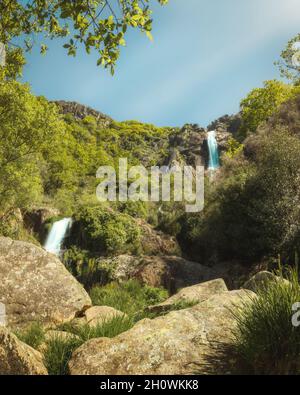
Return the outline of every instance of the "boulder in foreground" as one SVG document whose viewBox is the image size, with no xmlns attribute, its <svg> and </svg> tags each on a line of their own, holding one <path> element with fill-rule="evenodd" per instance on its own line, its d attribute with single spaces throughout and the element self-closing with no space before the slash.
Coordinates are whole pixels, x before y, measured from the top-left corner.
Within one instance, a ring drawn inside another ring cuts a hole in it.
<svg viewBox="0 0 300 395">
<path fill-rule="evenodd" d="M 3 327 L 0 327 L 0 375 L 47 375 L 48 373 L 43 363 L 42 355 L 37 351 L 22 342 L 18 340 L 16 336 Z"/>
<path fill-rule="evenodd" d="M 38 321 L 45 325 L 62 323 L 70 320 L 74 317 L 76 312 L 91 304 L 91 300 L 85 290 L 67 270 L 57 257 L 47 252 L 43 249 L 30 243 L 19 241 L 13 241 L 12 239 L 0 237 L 0 301 L 6 306 L 7 326 L 25 326 L 31 322 Z"/>
<path fill-rule="evenodd" d="M 244 301 L 249 299 L 249 295 L 256 296 L 250 291 L 240 290 L 236 291 L 226 292 L 213 296 L 207 300 L 189 309 L 172 312 L 165 316 L 151 320 L 147 319 L 141 321 L 128 331 L 112 339 L 104 338 L 94 339 L 87 342 L 75 351 L 69 364 L 70 374 L 75 375 L 140 375 L 144 374 L 157 375 L 188 374 L 209 374 L 213 373 L 224 374 L 231 373 L 229 364 L 231 360 L 226 354 L 224 366 L 222 356 L 224 350 L 232 344 L 232 330 L 235 326 L 235 320 L 230 310 Z"/>
</svg>

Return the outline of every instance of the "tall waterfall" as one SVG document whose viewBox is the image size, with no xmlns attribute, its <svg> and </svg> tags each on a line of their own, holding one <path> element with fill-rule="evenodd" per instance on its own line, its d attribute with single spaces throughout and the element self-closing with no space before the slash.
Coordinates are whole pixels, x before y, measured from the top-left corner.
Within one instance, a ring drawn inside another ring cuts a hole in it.
<svg viewBox="0 0 300 395">
<path fill-rule="evenodd" d="M 72 218 L 64 218 L 64 219 L 54 222 L 45 243 L 44 247 L 47 251 L 56 254 L 54 255 L 59 255 L 61 251 L 61 247 L 64 239 L 68 230 L 70 229 L 72 222 Z"/>
<path fill-rule="evenodd" d="M 219 159 L 218 144 L 216 138 L 216 132 L 214 131 L 209 131 L 208 134 L 208 138 L 209 158 L 209 167 L 208 165 L 209 170 L 214 170 L 218 169 L 220 165 L 219 163 Z"/>
</svg>

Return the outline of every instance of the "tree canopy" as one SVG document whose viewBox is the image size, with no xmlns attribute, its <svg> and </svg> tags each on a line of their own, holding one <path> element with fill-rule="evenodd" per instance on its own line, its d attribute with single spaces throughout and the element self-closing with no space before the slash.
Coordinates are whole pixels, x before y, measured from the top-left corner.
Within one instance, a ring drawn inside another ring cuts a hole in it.
<svg viewBox="0 0 300 395">
<path fill-rule="evenodd" d="M 64 0 L 31 0 L 27 1 L 9 0 L 1 0 L 0 5 L 0 43 L 13 45 L 15 37 L 25 36 L 24 43 L 24 48 L 29 51 L 33 46 L 36 35 L 42 34 L 47 38 L 68 38 L 64 45 L 69 55 L 75 56 L 79 45 L 83 45 L 88 53 L 93 49 L 99 53 L 97 64 L 109 69 L 113 74 L 116 62 L 120 54 L 120 47 L 126 44 L 125 37 L 128 27 L 136 28 L 143 32 L 151 39 L 152 23 L 150 4 L 152 0 L 121 0 L 117 1 L 107 0 L 84 0 L 80 1 Z M 41 53 L 45 53 L 48 49 L 45 44 L 41 44 Z M 167 4 L 168 0 L 155 0 L 162 5 Z"/>
<path fill-rule="evenodd" d="M 296 83 L 300 83 L 300 33 L 299 33 L 289 41 L 284 49 L 281 54 L 281 60 L 276 63 L 279 67 L 282 76 L 291 80 Z"/>
<path fill-rule="evenodd" d="M 242 126 L 240 133 L 243 138 L 249 132 L 256 132 L 257 128 L 273 114 L 279 109 L 280 105 L 292 97 L 300 93 L 299 86 L 295 86 L 291 84 L 286 84 L 280 81 L 274 80 L 269 80 L 264 83 L 264 87 L 253 89 L 241 103 Z"/>
</svg>

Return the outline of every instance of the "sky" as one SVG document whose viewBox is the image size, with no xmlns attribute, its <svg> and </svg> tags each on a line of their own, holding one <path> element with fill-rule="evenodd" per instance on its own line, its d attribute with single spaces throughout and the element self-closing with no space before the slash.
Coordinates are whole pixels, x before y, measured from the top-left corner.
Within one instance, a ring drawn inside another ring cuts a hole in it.
<svg viewBox="0 0 300 395">
<path fill-rule="evenodd" d="M 186 123 L 197 123 L 205 127 L 212 121 L 225 114 L 232 114 L 238 112 L 240 100 L 253 88 L 262 86 L 263 81 L 280 77 L 277 68 L 274 64 L 288 40 L 300 32 L 300 0 L 170 0 L 167 6 L 161 7 L 156 0 L 152 0 L 154 15 L 153 43 L 139 31 L 130 31 L 127 37 L 127 46 L 123 49 L 113 78 L 108 71 L 96 66 L 97 54 L 87 55 L 82 49 L 75 58 L 67 56 L 61 42 L 55 40 L 48 43 L 49 51 L 46 56 L 41 56 L 37 48 L 26 57 L 28 62 L 24 71 L 23 81 L 30 84 L 35 94 L 44 96 L 51 100 L 65 100 L 76 101 L 94 108 L 120 121 L 133 119 L 162 126 L 181 126 Z"/>
</svg>

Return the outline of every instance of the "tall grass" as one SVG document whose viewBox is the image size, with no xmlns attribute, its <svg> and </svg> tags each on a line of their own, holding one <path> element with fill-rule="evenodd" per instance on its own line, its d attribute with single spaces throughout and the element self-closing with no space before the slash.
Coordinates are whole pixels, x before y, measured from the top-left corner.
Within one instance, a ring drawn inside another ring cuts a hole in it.
<svg viewBox="0 0 300 395">
<path fill-rule="evenodd" d="M 300 302 L 300 290 L 298 278 L 298 270 L 290 268 L 286 270 L 285 276 L 289 282 L 283 280 L 284 277 L 281 269 L 279 273 L 281 280 L 266 284 L 258 293 L 258 298 L 244 302 L 241 308 L 234 312 L 237 322 L 237 328 L 234 332 L 235 338 L 235 348 L 243 363 L 245 373 L 267 375 L 293 375 L 300 374 L 300 329 L 292 325 L 292 318 L 294 313 L 292 307 L 295 303 Z"/>
<path fill-rule="evenodd" d="M 44 355 L 45 364 L 50 375 L 64 375 L 68 374 L 68 363 L 71 358 L 73 352 L 84 343 L 90 339 L 103 337 L 110 338 L 116 337 L 117 335 L 130 329 L 134 323 L 130 318 L 117 316 L 112 319 L 103 322 L 94 327 L 90 327 L 88 324 L 80 326 L 70 324 L 66 324 L 59 329 L 75 334 L 74 338 L 66 339 L 58 336 L 50 339 L 46 343 L 46 347 Z"/>
<path fill-rule="evenodd" d="M 15 334 L 21 341 L 36 349 L 44 342 L 45 338 L 45 334 L 44 330 L 42 326 L 39 322 L 35 322 L 25 329 L 16 331 Z"/>
<path fill-rule="evenodd" d="M 165 289 L 159 288 L 155 288 L 147 286 L 143 286 L 135 280 L 131 280 L 120 284 L 116 283 L 111 283 L 103 287 L 96 286 L 91 290 L 90 294 L 93 304 L 93 305 L 108 306 L 113 307 L 131 316 L 143 310 L 148 306 L 157 304 L 162 302 L 168 298 L 168 293 Z"/>
</svg>

